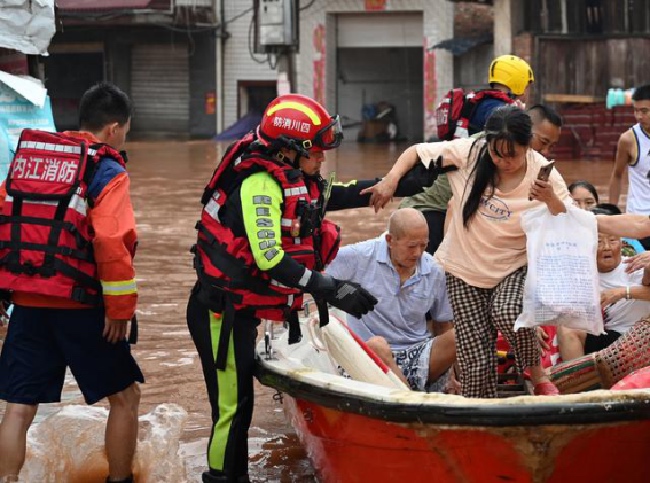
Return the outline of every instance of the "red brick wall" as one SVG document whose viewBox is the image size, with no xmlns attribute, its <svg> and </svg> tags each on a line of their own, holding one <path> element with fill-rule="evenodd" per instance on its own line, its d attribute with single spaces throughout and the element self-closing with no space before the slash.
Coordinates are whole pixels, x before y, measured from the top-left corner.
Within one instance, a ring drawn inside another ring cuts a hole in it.
<svg viewBox="0 0 650 483">
<path fill-rule="evenodd" d="M 529 32 L 524 32 L 517 35 L 513 38 L 513 54 L 518 56 L 530 63 L 532 62 L 533 54 L 533 35 Z"/>
<path fill-rule="evenodd" d="M 471 38 L 484 36 L 493 32 L 493 7 L 490 5 L 483 5 L 472 2 L 458 2 L 453 6 L 455 7 L 454 16 L 454 38 Z"/>
<path fill-rule="evenodd" d="M 557 159 L 570 159 L 585 158 L 609 160 L 614 160 L 619 135 L 636 123 L 631 106 L 619 106 L 612 109 L 605 109 L 604 103 L 595 103 L 590 105 L 578 106 L 572 106 L 567 104 L 554 106 L 562 116 L 564 124 L 560 141 L 553 153 Z"/>
<path fill-rule="evenodd" d="M 532 66 L 533 64 L 533 35 L 529 32 L 524 32 L 513 37 L 512 53 L 522 58 Z M 522 99 L 524 103 L 531 105 L 536 102 L 537 97 L 535 89 L 535 85 L 534 83 L 527 89 L 526 94 Z M 533 69 L 533 75 L 535 75 L 534 68 Z"/>
</svg>

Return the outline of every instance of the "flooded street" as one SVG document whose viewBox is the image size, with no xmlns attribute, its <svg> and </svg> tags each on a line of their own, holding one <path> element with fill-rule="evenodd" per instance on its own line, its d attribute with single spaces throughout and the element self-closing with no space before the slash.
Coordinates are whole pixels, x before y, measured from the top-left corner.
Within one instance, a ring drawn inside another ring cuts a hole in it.
<svg viewBox="0 0 650 483">
<path fill-rule="evenodd" d="M 226 145 L 203 141 L 186 142 L 131 142 L 127 146 L 132 184 L 132 194 L 140 242 L 136 259 L 136 267 L 140 298 L 139 306 L 140 340 L 133 350 L 144 372 L 147 382 L 142 388 L 141 414 L 147 413 L 161 403 L 176 403 L 190 414 L 181 435 L 181 450 L 187 466 L 188 482 L 200 482 L 200 474 L 205 468 L 205 448 L 210 431 L 210 411 L 199 362 L 186 327 L 185 312 L 187 297 L 195 279 L 189 248 L 195 240 L 194 226 L 201 208 L 199 201 L 202 191 Z M 293 430 L 285 420 L 281 405 L 273 398 L 275 391 L 256 383 L 256 404 L 251 430 L 251 480 L 257 482 L 316 482 L 313 469 Z M 329 154 L 324 172 L 336 171 L 338 180 L 370 178 L 384 174 L 406 146 L 359 144 L 346 142 L 337 152 Z M 382 232 L 390 210 L 385 210 L 377 215 L 368 208 L 330 214 L 329 218 L 341 225 L 345 244 L 373 237 Z M 604 202 L 612 165 L 610 161 L 559 161 L 556 165 L 568 184 L 578 179 L 585 179 L 595 184 Z M 84 404 L 72 381 L 66 387 L 66 403 Z M 51 412 L 56 409 L 55 405 L 41 410 Z M 390 208 L 398 206 L 395 200 Z"/>
<path fill-rule="evenodd" d="M 132 193 L 140 241 L 136 261 L 140 298 L 141 339 L 134 350 L 147 379 L 143 392 L 141 412 L 148 412 L 161 402 L 172 402 L 180 405 L 190 414 L 181 439 L 190 482 L 198 482 L 205 463 L 204 451 L 210 431 L 210 413 L 199 361 L 185 325 L 185 308 L 188 294 L 195 281 L 189 248 L 195 239 L 194 226 L 201 208 L 199 201 L 202 191 L 227 143 L 217 144 L 206 142 L 172 143 L 142 143 L 129 144 L 129 168 L 132 178 Z M 273 399 L 274 391 L 256 383 L 256 405 L 250 432 L 251 472 L 252 481 L 315 482 L 313 468 L 292 429 L 285 420 L 281 404 Z M 359 148 L 352 143 L 329 155 L 326 170 L 336 171 L 338 179 L 345 180 L 376 176 L 385 173 L 404 147 L 370 145 Z M 330 218 L 342 225 L 344 243 L 355 242 L 379 234 L 385 225 L 388 211 L 376 215 L 370 208 L 333 214 Z"/>
</svg>

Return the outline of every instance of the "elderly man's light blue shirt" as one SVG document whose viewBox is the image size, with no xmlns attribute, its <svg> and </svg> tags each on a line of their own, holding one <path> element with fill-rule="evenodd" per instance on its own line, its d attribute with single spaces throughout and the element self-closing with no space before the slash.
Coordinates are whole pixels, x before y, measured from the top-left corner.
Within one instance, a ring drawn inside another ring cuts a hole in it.
<svg viewBox="0 0 650 483">
<path fill-rule="evenodd" d="M 381 336 L 385 338 L 393 350 L 402 350 L 421 342 L 432 336 L 426 326 L 427 312 L 436 322 L 447 322 L 453 319 L 452 312 L 447 293 L 445 276 L 444 272 L 431 255 L 425 252 L 417 264 L 415 273 L 401 286 L 400 278 L 391 261 L 384 233 L 380 237 L 340 248 L 337 256 L 326 270 L 328 274 L 338 279 L 356 282 L 373 294 L 378 300 L 375 310 L 357 319 L 348 314 L 347 321 L 350 328 L 363 339 L 367 340 L 373 336 Z"/>
</svg>

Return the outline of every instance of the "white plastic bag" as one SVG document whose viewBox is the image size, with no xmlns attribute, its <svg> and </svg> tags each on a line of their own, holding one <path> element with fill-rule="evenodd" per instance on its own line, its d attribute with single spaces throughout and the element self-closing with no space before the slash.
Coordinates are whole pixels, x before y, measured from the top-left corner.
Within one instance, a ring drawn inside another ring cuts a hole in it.
<svg viewBox="0 0 650 483">
<path fill-rule="evenodd" d="M 555 325 L 584 330 L 595 335 L 603 334 L 604 330 L 600 301 L 599 281 L 596 263 L 596 256 L 598 236 L 596 219 L 592 213 L 567 204 L 567 212 L 553 216 L 545 206 L 525 211 L 521 217 L 521 224 L 527 236 L 528 271 L 524 291 L 523 310 L 515 324 L 515 329 L 543 325 Z"/>
</svg>

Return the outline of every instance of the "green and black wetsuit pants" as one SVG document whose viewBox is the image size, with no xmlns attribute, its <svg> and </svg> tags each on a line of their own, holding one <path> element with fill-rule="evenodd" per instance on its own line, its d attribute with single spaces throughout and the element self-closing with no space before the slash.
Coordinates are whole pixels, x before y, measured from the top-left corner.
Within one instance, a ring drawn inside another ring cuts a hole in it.
<svg viewBox="0 0 650 483">
<path fill-rule="evenodd" d="M 208 447 L 207 458 L 211 473 L 223 473 L 228 479 L 237 480 L 248 474 L 248 431 L 251 423 L 254 399 L 253 384 L 255 357 L 255 346 L 259 319 L 239 312 L 235 314 L 228 340 L 228 346 L 224 370 L 218 370 L 215 363 L 222 331 L 226 329 L 222 315 L 212 311 L 200 301 L 194 291 L 190 297 L 187 308 L 187 321 L 189 330 L 199 355 L 211 407 L 213 425 Z"/>
</svg>

